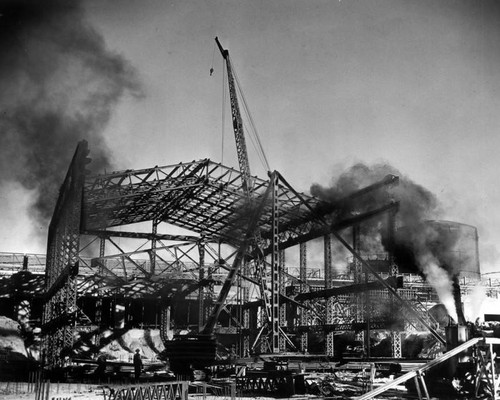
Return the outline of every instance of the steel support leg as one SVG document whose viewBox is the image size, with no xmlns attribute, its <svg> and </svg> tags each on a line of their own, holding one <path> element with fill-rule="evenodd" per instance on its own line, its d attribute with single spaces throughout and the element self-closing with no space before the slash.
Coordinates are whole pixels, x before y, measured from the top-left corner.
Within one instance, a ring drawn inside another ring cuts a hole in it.
<svg viewBox="0 0 500 400">
<path fill-rule="evenodd" d="M 200 332 L 203 329 L 205 321 L 204 318 L 204 297 L 205 295 L 203 286 L 200 286 L 198 293 L 198 303 L 199 307 L 198 312 L 198 328 Z M 199 259 L 199 281 L 201 282 L 205 277 L 205 245 L 202 240 L 198 243 Z"/>
<path fill-rule="evenodd" d="M 356 309 L 356 322 L 363 322 L 365 319 L 365 309 L 364 294 L 362 293 L 354 294 Z M 362 264 L 356 259 L 353 260 L 354 266 L 354 284 L 361 284 L 363 280 L 363 273 Z M 352 238 L 353 248 L 358 254 L 360 250 L 360 229 L 359 225 L 354 225 L 352 232 Z M 356 340 L 360 342 L 365 346 L 365 331 L 361 331 L 355 334 Z"/>
<path fill-rule="evenodd" d="M 307 288 L 307 248 L 306 243 L 300 243 L 299 248 L 299 256 L 300 260 L 299 269 L 299 276 L 301 283 L 301 292 L 306 292 Z M 307 331 L 300 334 L 300 350 L 305 353 L 307 352 L 308 348 L 308 335 Z M 300 308 L 300 325 L 304 326 L 308 325 L 308 311 L 304 308 Z"/>
<path fill-rule="evenodd" d="M 331 239 L 331 235 L 324 235 L 324 266 L 325 288 L 326 289 L 332 288 L 332 277 L 333 273 L 332 268 L 332 256 Z M 326 301 L 326 321 L 329 325 L 334 323 L 334 302 L 332 297 L 328 297 Z M 334 356 L 334 332 L 332 331 L 326 334 L 326 355 L 332 357 Z"/>
<path fill-rule="evenodd" d="M 279 283 L 279 290 L 280 294 L 285 295 L 285 277 L 284 273 L 285 269 L 285 250 L 280 250 L 279 253 L 279 278 L 280 276 Z M 286 304 L 280 304 L 279 311 L 279 315 L 280 327 L 282 328 L 286 327 L 287 323 L 286 308 Z M 286 351 L 286 339 L 283 334 L 280 334 L 279 339 L 279 348 L 281 352 Z"/>
<path fill-rule="evenodd" d="M 388 240 L 389 244 L 388 248 L 389 252 L 390 274 L 392 276 L 397 276 L 399 273 L 399 268 L 395 262 L 394 255 L 395 234 L 396 224 L 396 211 L 392 211 L 388 213 Z M 400 331 L 391 331 L 392 345 L 392 357 L 397 358 L 402 358 L 402 340 Z M 396 301 L 391 295 L 391 307 L 394 313 L 396 308 Z"/>
<path fill-rule="evenodd" d="M 99 348 L 102 337 L 102 331 L 101 327 L 102 321 L 102 289 L 101 291 L 102 284 L 100 281 L 98 284 L 96 307 L 95 322 L 98 328 L 94 340 L 96 346 Z M 97 265 L 99 277 L 105 275 L 102 264 L 106 261 L 102 258 L 105 256 L 105 249 L 106 241 L 105 237 L 99 237 L 99 255 L 100 259 Z"/>
<path fill-rule="evenodd" d="M 157 240 L 156 236 L 157 234 L 157 230 L 159 223 L 159 221 L 155 220 L 152 223 L 152 232 L 153 236 L 151 242 L 150 263 L 150 271 L 151 275 L 155 275 L 156 265 L 156 256 Z"/>
<path fill-rule="evenodd" d="M 274 172 L 271 176 L 273 186 L 272 197 L 273 206 L 272 209 L 272 233 L 271 276 L 271 325 L 272 337 L 271 344 L 273 353 L 279 352 L 280 348 L 279 340 L 280 332 L 280 323 L 279 319 L 280 313 L 279 296 L 280 292 L 279 263 L 279 238 L 278 234 L 279 218 L 279 192 L 278 175 Z"/>
<path fill-rule="evenodd" d="M 249 357 L 250 353 L 250 310 L 248 307 L 244 307 L 242 311 L 242 325 L 244 329 L 243 338 L 242 353 L 243 351 L 242 357 Z M 244 305 L 248 303 L 250 299 L 250 291 L 249 286 L 246 280 L 243 280 L 242 289 L 242 304 Z M 250 270 L 248 262 L 244 262 L 243 269 L 243 276 L 249 276 L 249 270 Z"/>
</svg>

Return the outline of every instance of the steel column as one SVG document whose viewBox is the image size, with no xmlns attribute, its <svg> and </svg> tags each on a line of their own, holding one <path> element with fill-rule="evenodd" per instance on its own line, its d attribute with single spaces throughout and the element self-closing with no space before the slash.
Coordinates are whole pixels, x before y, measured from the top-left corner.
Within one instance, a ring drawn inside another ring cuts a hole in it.
<svg viewBox="0 0 500 400">
<path fill-rule="evenodd" d="M 205 244 L 201 239 L 198 244 L 199 260 L 199 281 L 201 282 L 205 277 Z M 204 297 L 205 295 L 203 286 L 200 286 L 198 293 L 199 310 L 198 319 L 198 330 L 201 331 L 204 326 Z"/>
<path fill-rule="evenodd" d="M 299 244 L 299 257 L 300 261 L 299 266 L 299 276 L 301 284 L 300 287 L 300 291 L 303 293 L 307 291 L 307 247 L 305 242 Z M 308 335 L 307 331 L 300 333 L 300 350 L 305 353 L 307 352 L 308 348 Z M 304 308 L 300 308 L 300 325 L 303 326 L 309 325 L 308 320 L 308 311 Z"/>
<path fill-rule="evenodd" d="M 271 339 L 273 353 L 279 352 L 280 348 L 279 340 L 280 332 L 280 323 L 279 318 L 280 314 L 279 293 L 280 295 L 279 250 L 279 233 L 278 229 L 279 221 L 279 193 L 278 174 L 272 172 L 271 177 L 273 187 L 272 196 L 272 240 L 271 269 L 271 321 L 272 341 Z"/>
<path fill-rule="evenodd" d="M 102 314 L 102 293 L 101 289 L 102 285 L 102 282 L 98 282 L 96 309 L 95 322 L 98 328 L 95 338 L 95 345 L 99 347 L 102 336 L 101 332 Z M 99 237 L 99 253 L 100 261 L 98 264 L 98 274 L 100 277 L 104 276 L 104 269 L 102 264 L 106 261 L 102 259 L 105 255 L 105 248 L 106 240 L 104 236 Z"/>
<path fill-rule="evenodd" d="M 333 273 L 332 268 L 332 256 L 331 239 L 331 235 L 324 235 L 324 269 L 325 285 L 325 289 L 329 289 L 332 288 L 332 277 Z M 326 320 L 327 324 L 334 324 L 334 305 L 335 297 L 329 297 L 326 301 Z M 326 335 L 326 356 L 334 356 L 334 332 L 328 332 Z"/>
<path fill-rule="evenodd" d="M 390 268 L 390 276 L 397 276 L 399 272 L 399 268 L 395 262 L 394 255 L 395 234 L 396 226 L 396 210 L 391 210 L 393 211 L 388 212 L 387 218 L 388 240 L 388 253 Z M 402 358 L 402 332 L 394 330 L 395 331 L 391 331 L 392 357 L 397 358 Z M 395 313 L 396 300 L 393 295 L 391 297 L 391 304 L 392 312 Z"/>
<path fill-rule="evenodd" d="M 153 220 L 152 223 L 152 237 L 151 242 L 150 263 L 150 271 L 151 275 L 155 275 L 156 265 L 156 259 L 157 237 L 157 229 L 160 222 L 157 220 Z"/>
<path fill-rule="evenodd" d="M 285 278 L 285 251 L 281 250 L 279 253 L 279 269 L 280 273 L 279 288 L 280 295 L 285 295 L 285 289 L 286 285 Z M 286 327 L 287 323 L 286 314 L 286 304 L 280 304 L 279 310 L 280 310 L 279 318 L 281 328 Z M 286 351 L 286 340 L 284 335 L 279 335 L 279 347 L 282 352 Z"/>
<path fill-rule="evenodd" d="M 242 325 L 244 330 L 243 337 L 243 342 L 242 349 L 243 353 L 242 356 L 247 358 L 250 354 L 250 309 L 246 306 L 242 311 Z M 250 291 L 249 284 L 247 280 L 243 280 L 241 289 L 242 291 L 242 300 L 243 304 L 247 304 L 250 299 Z M 246 260 L 243 265 L 243 276 L 249 276 L 250 269 L 249 264 Z"/>
<path fill-rule="evenodd" d="M 357 293 L 352 295 L 354 299 L 354 303 L 356 306 L 355 310 L 356 310 L 355 320 L 358 322 L 363 322 L 365 318 L 365 310 L 364 293 Z M 360 225 L 354 225 L 352 229 L 352 246 L 355 252 L 359 254 L 360 248 Z M 362 264 L 355 258 L 353 259 L 354 269 L 354 284 L 361 284 L 363 279 L 363 271 Z M 365 346 L 365 331 L 360 331 L 355 334 L 356 340 L 361 342 Z"/>
</svg>

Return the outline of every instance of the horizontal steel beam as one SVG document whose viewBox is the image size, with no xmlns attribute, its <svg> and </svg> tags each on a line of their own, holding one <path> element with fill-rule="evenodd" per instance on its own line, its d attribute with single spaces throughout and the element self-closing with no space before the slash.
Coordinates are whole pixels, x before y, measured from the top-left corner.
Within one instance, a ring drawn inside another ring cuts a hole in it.
<svg viewBox="0 0 500 400">
<path fill-rule="evenodd" d="M 394 320 L 390 320 L 374 320 L 367 322 L 354 322 L 334 324 L 310 325 L 302 325 L 297 327 L 297 331 L 321 330 L 327 332 L 336 332 L 355 331 L 359 331 L 366 330 L 368 322 L 370 329 L 375 330 L 388 329 L 393 327 L 399 324 L 403 327 L 403 321 Z"/>
<path fill-rule="evenodd" d="M 334 231 L 339 231 L 347 228 L 356 225 L 390 211 L 396 211 L 399 207 L 399 202 L 392 202 L 379 208 L 360 214 L 354 217 L 344 219 L 336 222 L 330 225 L 321 225 L 309 231 L 279 243 L 279 249 L 282 250 L 326 235 Z M 263 250 L 264 255 L 270 254 L 272 250 L 272 246 L 270 246 Z"/>
<path fill-rule="evenodd" d="M 339 295 L 354 293 L 358 293 L 373 290 L 385 289 L 386 285 L 377 281 L 364 283 L 331 288 L 329 289 L 321 290 L 298 294 L 295 298 L 296 301 L 302 301 L 320 298 L 326 298 Z M 392 276 L 384 281 L 393 288 L 403 288 L 403 277 Z"/>
<path fill-rule="evenodd" d="M 197 242 L 201 239 L 199 236 L 183 235 L 159 234 L 136 232 L 113 231 L 107 230 L 86 230 L 81 232 L 81 234 L 101 237 L 107 239 L 112 237 L 127 238 L 137 239 L 154 240 L 158 240 L 192 242 Z"/>
</svg>

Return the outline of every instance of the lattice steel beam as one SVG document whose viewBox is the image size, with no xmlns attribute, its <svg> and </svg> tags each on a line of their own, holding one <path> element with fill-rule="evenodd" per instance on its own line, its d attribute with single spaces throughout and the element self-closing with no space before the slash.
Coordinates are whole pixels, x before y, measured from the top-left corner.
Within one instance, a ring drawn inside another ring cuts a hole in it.
<svg viewBox="0 0 500 400">
<path fill-rule="evenodd" d="M 333 283 L 332 280 L 333 271 L 332 270 L 332 256 L 331 235 L 324 235 L 324 273 L 325 281 L 324 285 L 327 290 L 331 288 Z M 329 297 L 326 302 L 326 324 L 333 324 L 334 320 L 334 299 L 331 297 Z M 329 331 L 326 335 L 326 348 L 325 350 L 327 355 L 333 357 L 334 355 L 334 333 Z"/>
<path fill-rule="evenodd" d="M 90 161 L 86 158 L 89 152 L 87 142 L 83 141 L 78 145 L 60 192 L 49 228 L 47 247 L 46 286 L 49 298 L 44 307 L 43 326 L 55 326 L 55 334 L 45 336 L 44 349 L 47 359 L 47 363 L 53 367 L 63 355 L 63 349 L 71 348 L 74 338 L 72 325 L 61 325 L 57 323 L 57 319 L 69 317 L 76 311 L 76 278 L 69 275 L 62 287 L 55 287 L 67 265 L 76 264 L 78 260 L 82 203 L 85 174 L 85 166 Z"/>
<path fill-rule="evenodd" d="M 276 353 L 280 351 L 279 339 L 280 333 L 280 322 L 279 318 L 280 314 L 280 306 L 279 302 L 280 288 L 279 284 L 280 280 L 279 249 L 279 233 L 278 229 L 279 221 L 279 194 L 278 175 L 272 172 L 271 177 L 273 191 L 272 196 L 273 207 L 272 212 L 272 232 L 273 230 L 272 243 L 273 251 L 271 255 L 271 314 L 272 348 L 272 352 Z"/>
<path fill-rule="evenodd" d="M 308 289 L 306 285 L 307 279 L 307 247 L 305 242 L 300 244 L 299 249 L 299 262 L 300 270 L 299 275 L 301 282 L 301 293 Z M 301 351 L 307 352 L 308 344 L 308 336 L 307 332 L 303 332 L 300 336 L 300 341 Z M 308 312 L 304 307 L 300 311 L 300 316 L 299 320 L 301 325 L 307 325 L 309 320 L 308 316 Z"/>
</svg>

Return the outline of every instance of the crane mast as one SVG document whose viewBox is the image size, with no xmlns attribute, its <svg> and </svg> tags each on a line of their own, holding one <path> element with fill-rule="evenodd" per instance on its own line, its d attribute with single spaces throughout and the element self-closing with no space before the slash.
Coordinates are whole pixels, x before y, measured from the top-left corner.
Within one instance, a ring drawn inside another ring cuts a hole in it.
<svg viewBox="0 0 500 400">
<path fill-rule="evenodd" d="M 252 188 L 250 172 L 250 168 L 246 144 L 243 127 L 243 123 L 239 107 L 234 78 L 228 50 L 224 49 L 216 36 L 215 40 L 222 55 L 225 61 L 227 70 L 229 91 L 230 97 L 233 129 L 236 143 L 237 154 L 242 181 L 242 188 L 250 198 Z"/>
</svg>

